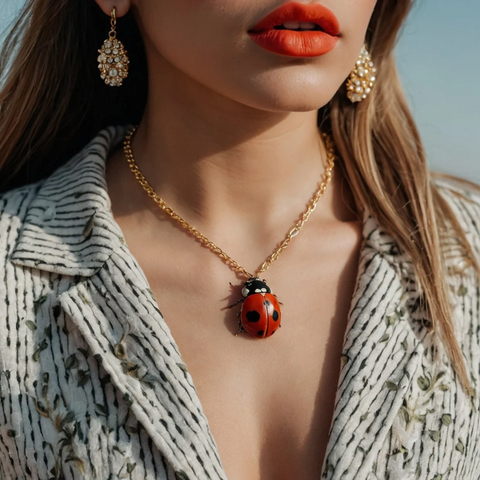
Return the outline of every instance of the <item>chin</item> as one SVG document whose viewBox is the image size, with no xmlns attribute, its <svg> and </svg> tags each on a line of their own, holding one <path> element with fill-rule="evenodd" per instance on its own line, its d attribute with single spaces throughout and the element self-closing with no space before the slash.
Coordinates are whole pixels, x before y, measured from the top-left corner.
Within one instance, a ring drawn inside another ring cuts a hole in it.
<svg viewBox="0 0 480 480">
<path fill-rule="evenodd" d="M 257 109 L 262 110 L 276 112 L 306 112 L 320 109 L 331 101 L 342 84 L 343 77 L 325 79 L 324 77 L 311 79 L 306 76 L 302 78 L 297 77 L 289 79 L 287 75 L 283 75 L 276 78 L 264 78 L 255 85 L 250 84 L 242 93 L 240 101 L 245 104 Z"/>
<path fill-rule="evenodd" d="M 308 112 L 320 109 L 328 103 L 334 97 L 335 91 L 330 95 L 319 95 L 318 91 L 310 95 L 304 93 L 306 92 L 299 92 L 295 95 L 288 93 L 273 97 L 267 97 L 263 96 L 257 101 L 245 102 L 252 107 L 261 110 L 275 112 Z"/>
<path fill-rule="evenodd" d="M 332 97 L 331 97 L 317 101 L 312 101 L 312 98 L 306 99 L 302 102 L 296 102 L 294 103 L 290 102 L 281 110 L 288 112 L 306 112 L 315 111 L 320 109 L 330 101 Z"/>
</svg>

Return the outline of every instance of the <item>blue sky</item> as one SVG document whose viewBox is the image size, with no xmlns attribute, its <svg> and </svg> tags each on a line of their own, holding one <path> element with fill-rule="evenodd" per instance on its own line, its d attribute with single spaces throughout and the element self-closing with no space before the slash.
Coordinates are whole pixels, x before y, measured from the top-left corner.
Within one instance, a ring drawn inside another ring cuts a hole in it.
<svg viewBox="0 0 480 480">
<path fill-rule="evenodd" d="M 464 0 L 457 2 L 450 0 L 419 0 L 411 15 L 402 35 L 396 53 L 401 79 L 408 99 L 426 146 L 430 164 L 432 168 L 462 176 L 480 183 L 480 83 L 480 0 Z"/>
<path fill-rule="evenodd" d="M 408 100 L 426 146 L 430 166 L 434 169 L 462 176 L 480 183 L 480 0 L 464 0 L 457 2 L 450 0 L 418 0 L 404 30 L 396 52 L 400 75 Z M 0 0 L 0 31 L 10 20 L 24 0 Z"/>
</svg>

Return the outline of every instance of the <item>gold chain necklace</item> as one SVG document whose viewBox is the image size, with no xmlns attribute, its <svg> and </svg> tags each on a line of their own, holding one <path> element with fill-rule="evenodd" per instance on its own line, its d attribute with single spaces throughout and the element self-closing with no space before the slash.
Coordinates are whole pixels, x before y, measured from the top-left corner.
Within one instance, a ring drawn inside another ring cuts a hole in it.
<svg viewBox="0 0 480 480">
<path fill-rule="evenodd" d="M 332 140 L 328 134 L 322 133 L 326 145 L 327 155 L 327 165 L 323 180 L 319 182 L 317 190 L 309 202 L 307 208 L 296 222 L 283 241 L 257 270 L 254 275 L 250 273 L 194 227 L 181 217 L 159 197 L 140 170 L 134 158 L 131 145 L 131 140 L 138 126 L 135 126 L 127 132 L 124 142 L 124 152 L 130 168 L 139 183 L 149 196 L 160 208 L 224 261 L 231 269 L 247 277 L 242 290 L 243 297 L 228 307 L 232 307 L 242 302 L 241 311 L 237 313 L 239 329 L 236 335 L 244 331 L 256 338 L 266 338 L 272 335 L 281 325 L 281 310 L 277 299 L 265 282 L 259 278 L 287 247 L 293 237 L 297 235 L 316 207 L 317 203 L 324 194 L 332 178 L 335 159 L 335 148 Z"/>
</svg>

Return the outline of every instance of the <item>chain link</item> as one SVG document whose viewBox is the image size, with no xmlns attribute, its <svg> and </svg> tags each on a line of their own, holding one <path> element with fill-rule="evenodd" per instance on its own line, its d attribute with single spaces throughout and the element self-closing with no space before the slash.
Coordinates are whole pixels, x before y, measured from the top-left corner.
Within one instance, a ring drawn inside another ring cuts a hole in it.
<svg viewBox="0 0 480 480">
<path fill-rule="evenodd" d="M 326 144 L 327 154 L 327 166 L 325 170 L 324 179 L 318 184 L 318 188 L 314 195 L 310 200 L 306 210 L 288 233 L 285 238 L 281 243 L 253 275 L 247 271 L 209 239 L 176 213 L 156 194 L 154 190 L 138 167 L 134 158 L 131 145 L 131 140 L 137 128 L 137 125 L 127 132 L 124 142 L 124 152 L 130 168 L 139 183 L 153 201 L 166 213 L 199 240 L 208 248 L 217 255 L 232 269 L 244 275 L 248 278 L 257 277 L 267 270 L 270 266 L 288 246 L 293 237 L 297 235 L 316 207 L 317 203 L 324 194 L 328 185 L 332 178 L 335 159 L 335 148 L 332 140 L 329 135 L 324 132 L 322 134 Z"/>
<path fill-rule="evenodd" d="M 116 11 L 115 7 L 112 7 L 110 23 L 111 25 L 111 29 L 109 33 L 109 40 L 113 40 L 116 39 Z"/>
</svg>

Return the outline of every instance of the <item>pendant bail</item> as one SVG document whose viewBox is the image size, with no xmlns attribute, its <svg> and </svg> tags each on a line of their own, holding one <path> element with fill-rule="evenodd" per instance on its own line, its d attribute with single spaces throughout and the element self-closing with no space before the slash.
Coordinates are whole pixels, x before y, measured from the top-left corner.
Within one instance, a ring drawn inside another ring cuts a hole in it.
<svg viewBox="0 0 480 480">
<path fill-rule="evenodd" d="M 112 7 L 111 15 L 111 19 L 110 21 L 111 25 L 111 29 L 109 33 L 109 39 L 111 40 L 116 39 L 116 11 L 115 7 L 116 6 Z"/>
</svg>

